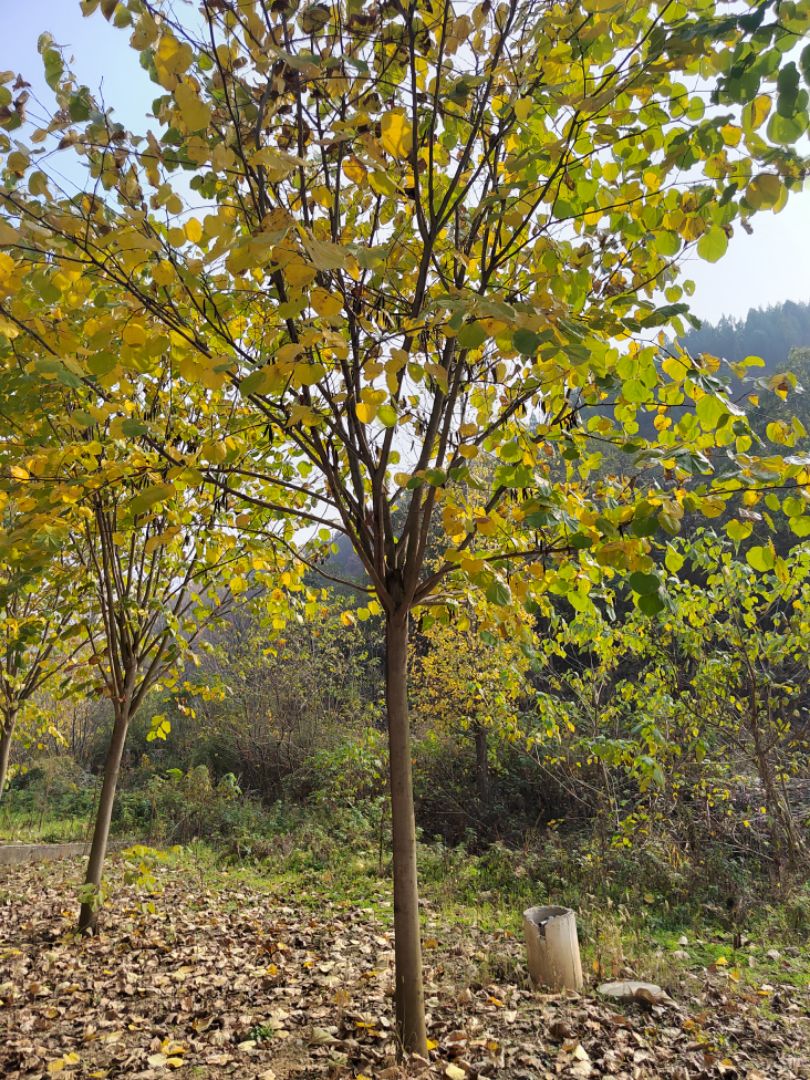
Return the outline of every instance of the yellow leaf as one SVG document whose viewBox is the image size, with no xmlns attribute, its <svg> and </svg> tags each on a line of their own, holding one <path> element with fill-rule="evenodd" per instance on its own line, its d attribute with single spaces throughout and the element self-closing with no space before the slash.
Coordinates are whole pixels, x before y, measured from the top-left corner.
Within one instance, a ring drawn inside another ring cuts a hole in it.
<svg viewBox="0 0 810 1080">
<path fill-rule="evenodd" d="M 351 156 L 343 162 L 342 168 L 345 176 L 355 184 L 360 185 L 366 181 L 368 175 L 368 171 L 363 163 L 355 156 Z"/>
<path fill-rule="evenodd" d="M 197 244 L 201 241 L 203 233 L 201 222 L 194 218 L 190 218 L 185 224 L 184 229 L 186 238 L 192 243 Z"/>
<path fill-rule="evenodd" d="M 293 370 L 293 376 L 297 385 L 304 386 L 310 386 L 314 385 L 324 378 L 326 371 L 323 365 L 316 363 L 310 364 L 302 363 L 296 365 Z"/>
<path fill-rule="evenodd" d="M 19 235 L 16 229 L 4 221 L 0 221 L 0 245 L 9 245 L 16 244 L 19 239 Z"/>
<path fill-rule="evenodd" d="M 295 288 L 301 288 L 311 282 L 315 277 L 317 272 L 315 267 L 300 260 L 296 260 L 288 263 L 284 268 L 284 277 L 291 286 Z"/>
<path fill-rule="evenodd" d="M 189 131 L 199 131 L 207 126 L 211 116 L 211 109 L 200 98 L 196 90 L 190 81 L 186 80 L 177 87 L 174 95 L 183 121 Z"/>
<path fill-rule="evenodd" d="M 412 127 L 402 110 L 392 110 L 381 117 L 381 135 L 383 148 L 393 157 L 397 159 L 406 159 L 411 152 L 413 135 Z"/>
<path fill-rule="evenodd" d="M 157 284 L 163 286 L 167 285 L 173 281 L 175 276 L 173 264 L 168 260 L 161 260 L 152 270 L 153 281 Z"/>
<path fill-rule="evenodd" d="M 379 407 L 367 402 L 358 402 L 355 407 L 356 414 L 361 423 L 366 424 L 370 423 L 376 415 Z"/>
<path fill-rule="evenodd" d="M 725 144 L 732 146 L 737 146 L 741 140 L 742 134 L 742 129 L 736 125 L 732 124 L 726 124 L 721 127 L 720 132 Z"/>
<path fill-rule="evenodd" d="M 22 176 L 30 164 L 30 160 L 26 153 L 19 151 L 14 151 L 6 158 L 6 166 L 10 172 Z"/>
<path fill-rule="evenodd" d="M 369 173 L 369 183 L 373 191 L 377 194 L 385 196 L 395 195 L 398 189 L 395 182 L 387 173 L 377 170 Z"/>
<path fill-rule="evenodd" d="M 11 256 L 4 252 L 0 252 L 0 283 L 9 282 L 15 269 L 15 264 Z"/>
<path fill-rule="evenodd" d="M 144 327 L 139 323 L 129 323 L 124 329 L 122 335 L 123 342 L 132 347 L 138 347 L 146 344 L 147 336 Z"/>
<path fill-rule="evenodd" d="M 743 122 L 747 130 L 754 130 L 758 129 L 769 115 L 772 103 L 771 98 L 767 95 L 759 95 L 744 108 L 743 113 Z"/>
<path fill-rule="evenodd" d="M 13 464 L 10 468 L 11 477 L 16 480 L 25 481 L 29 479 L 29 472 L 24 468 Z"/>
<path fill-rule="evenodd" d="M 782 193 L 782 184 L 778 175 L 769 173 L 760 173 L 751 180 L 746 189 L 745 196 L 749 204 L 755 209 L 769 209 L 774 207 L 778 202 Z"/>
<path fill-rule="evenodd" d="M 310 302 L 314 310 L 320 315 L 329 318 L 336 316 L 341 312 L 343 304 L 342 298 L 339 293 L 330 293 L 326 290 L 320 287 L 316 287 L 312 292 L 310 296 Z"/>
<path fill-rule="evenodd" d="M 181 42 L 171 34 L 165 33 L 161 38 L 155 53 L 155 62 L 158 73 L 163 78 L 166 74 L 177 75 L 187 70 L 193 59 L 193 53 L 190 46 Z"/>
<path fill-rule="evenodd" d="M 528 119 L 532 106 L 532 100 L 529 98 L 522 98 L 514 103 L 514 112 L 516 117 L 519 121 L 524 122 Z"/>
</svg>

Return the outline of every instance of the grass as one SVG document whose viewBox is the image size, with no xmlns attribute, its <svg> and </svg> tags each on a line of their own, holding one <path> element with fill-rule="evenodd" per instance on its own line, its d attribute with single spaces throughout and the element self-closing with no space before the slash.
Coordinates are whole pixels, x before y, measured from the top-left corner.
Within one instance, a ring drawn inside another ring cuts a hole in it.
<svg viewBox="0 0 810 1080">
<path fill-rule="evenodd" d="M 475 856 L 421 843 L 419 856 L 424 938 L 427 951 L 439 926 L 463 935 L 466 929 L 522 940 L 522 911 L 533 903 L 560 902 L 577 909 L 584 970 L 591 981 L 630 976 L 658 982 L 675 994 L 678 987 L 709 969 L 727 979 L 729 990 L 755 991 L 767 1005 L 768 985 L 810 986 L 810 951 L 804 946 L 810 921 L 810 886 L 794 894 L 788 903 L 765 904 L 755 907 L 744 928 L 743 947 L 735 949 L 735 927 L 717 918 L 713 905 L 697 902 L 689 909 L 679 905 L 676 918 L 664 894 L 641 894 L 634 904 L 614 882 L 614 895 L 597 889 L 598 881 L 587 878 L 550 890 L 544 880 L 521 871 L 520 855 L 505 851 Z M 279 899 L 294 897 L 297 906 L 316 911 L 326 902 L 341 907 L 367 909 L 389 927 L 393 922 L 390 869 L 384 858 L 381 872 L 378 851 L 333 842 L 327 846 L 302 847 L 247 862 L 234 862 L 204 843 L 197 842 L 169 853 L 174 865 L 197 878 L 201 887 L 223 892 L 224 910 L 238 910 L 239 900 L 228 898 L 228 891 L 244 886 Z M 512 959 L 504 959 L 510 971 L 501 971 L 492 955 L 479 956 L 477 980 L 484 983 L 515 976 Z M 766 955 L 774 948 L 782 954 L 776 960 Z"/>
<path fill-rule="evenodd" d="M 64 842 L 84 841 L 88 836 L 90 827 L 86 816 L 58 817 L 45 810 L 25 811 L 0 806 L 0 841 L 33 843 Z"/>
<path fill-rule="evenodd" d="M 774 982 L 802 987 L 810 986 L 810 951 L 802 947 L 810 936 L 810 883 L 798 888 L 780 902 L 770 898 L 767 884 L 737 865 L 710 862 L 689 867 L 665 841 L 647 843 L 636 850 L 601 848 L 584 836 L 551 835 L 518 851 L 496 844 L 480 853 L 436 842 L 420 843 L 418 855 L 426 941 L 436 926 L 522 938 L 522 910 L 537 903 L 559 903 L 577 910 L 584 968 L 592 980 L 633 974 L 672 987 L 711 966 L 733 986 L 756 989 Z M 279 899 L 295 897 L 296 906 L 317 911 L 326 901 L 339 907 L 368 909 L 389 927 L 393 920 L 389 851 L 379 844 L 378 821 L 366 821 L 361 808 L 333 808 L 329 814 L 280 808 L 268 813 L 265 832 L 257 834 L 253 818 L 243 831 L 215 848 L 201 841 L 168 852 L 167 858 L 181 871 L 194 877 L 203 889 L 221 890 L 224 910 L 237 911 L 239 902 L 226 894 L 240 883 Z M 0 837 L 21 840 L 84 840 L 89 826 L 86 818 L 63 818 L 0 807 Z M 745 919 L 728 915 L 725 901 L 728 894 L 745 898 Z M 481 979 L 485 979 L 491 958 L 481 958 Z M 742 934 L 745 947 L 734 949 L 735 934 Z M 782 954 L 777 960 L 766 956 L 774 947 Z"/>
</svg>

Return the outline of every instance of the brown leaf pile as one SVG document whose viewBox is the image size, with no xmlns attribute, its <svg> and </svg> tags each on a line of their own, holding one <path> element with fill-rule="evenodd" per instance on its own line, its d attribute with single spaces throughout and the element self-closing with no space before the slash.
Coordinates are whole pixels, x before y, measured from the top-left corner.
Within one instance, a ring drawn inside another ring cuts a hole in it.
<svg viewBox="0 0 810 1080">
<path fill-rule="evenodd" d="M 431 1045 L 430 1060 L 398 1065 L 392 1025 L 392 933 L 386 913 L 327 901 L 299 903 L 268 880 L 266 889 L 223 873 L 215 882 L 168 865 L 156 871 L 158 887 L 151 897 L 124 882 L 115 860 L 109 869 L 112 892 L 99 937 L 78 940 L 73 933 L 79 862 L 11 868 L 0 877 L 0 1075 L 7 1077 L 166 1077 L 175 1071 L 188 1077 L 280 1080 L 348 1077 L 387 1080 L 408 1075 L 463 1080 L 492 1076 L 513 1079 L 615 1077 L 624 1080 L 694 1080 L 718 1077 L 751 1080 L 810 1077 L 809 993 L 775 985 L 768 993 L 766 1009 L 759 995 L 728 986 L 721 973 L 706 972 L 688 995 L 682 986 L 671 1005 L 623 1010 L 593 997 L 539 995 L 525 983 L 522 945 L 511 937 L 449 926 L 427 913 L 426 988 Z M 496 984 L 475 981 L 483 969 L 501 973 Z"/>
</svg>

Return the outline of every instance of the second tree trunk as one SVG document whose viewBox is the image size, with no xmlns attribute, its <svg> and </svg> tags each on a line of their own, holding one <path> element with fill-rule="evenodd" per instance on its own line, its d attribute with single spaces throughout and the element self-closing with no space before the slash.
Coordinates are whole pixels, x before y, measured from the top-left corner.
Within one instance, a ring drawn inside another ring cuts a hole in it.
<svg viewBox="0 0 810 1080">
<path fill-rule="evenodd" d="M 102 875 L 107 849 L 114 802 L 122 758 L 128 730 L 129 716 L 121 711 L 116 716 L 105 764 L 103 781 L 85 880 L 86 897 L 81 906 L 79 920 L 79 932 L 88 933 L 95 929 L 98 913 Z"/>
</svg>

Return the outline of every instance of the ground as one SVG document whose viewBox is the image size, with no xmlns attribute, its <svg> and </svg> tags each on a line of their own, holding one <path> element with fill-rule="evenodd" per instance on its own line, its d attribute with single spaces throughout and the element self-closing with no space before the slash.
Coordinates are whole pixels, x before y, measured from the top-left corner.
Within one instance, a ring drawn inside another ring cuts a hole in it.
<svg viewBox="0 0 810 1080">
<path fill-rule="evenodd" d="M 112 857 L 101 933 L 83 940 L 73 934 L 81 863 L 76 860 L 0 869 L 0 1075 L 7 1077 L 164 1077 L 175 1070 L 188 1077 L 287 1080 L 294 1078 L 496 1077 L 511 1079 L 612 1076 L 626 1080 L 689 1080 L 718 1077 L 760 1080 L 810 1076 L 810 987 L 792 977 L 794 953 L 772 958 L 760 971 L 754 948 L 724 955 L 705 944 L 672 941 L 673 959 L 659 953 L 658 978 L 673 995 L 671 1005 L 619 1008 L 600 999 L 591 985 L 582 996 L 539 994 L 526 980 L 523 943 L 509 930 L 461 924 L 430 903 L 425 904 L 425 951 L 431 1061 L 398 1066 L 391 1022 L 393 957 L 390 903 L 383 880 L 373 901 L 359 904 L 310 883 L 298 893 L 289 880 L 217 868 L 184 852 L 159 861 L 147 852 L 132 858 Z"/>
</svg>

